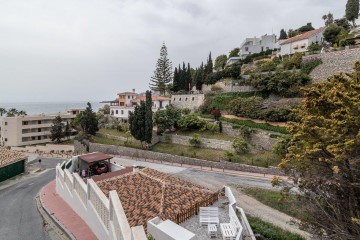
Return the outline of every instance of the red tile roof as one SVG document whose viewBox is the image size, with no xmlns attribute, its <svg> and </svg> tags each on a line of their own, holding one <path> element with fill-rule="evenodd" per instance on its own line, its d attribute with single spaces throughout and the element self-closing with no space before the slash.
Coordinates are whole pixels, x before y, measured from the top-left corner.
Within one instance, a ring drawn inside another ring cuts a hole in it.
<svg viewBox="0 0 360 240">
<path fill-rule="evenodd" d="M 133 172 L 133 167 L 127 167 L 124 169 L 116 171 L 93 176 L 92 179 L 96 182 L 101 181 L 112 178 L 116 177 L 129 173 Z"/>
<path fill-rule="evenodd" d="M 101 152 L 95 152 L 88 154 L 79 156 L 80 159 L 88 163 L 92 163 L 107 160 L 112 159 L 113 157 L 109 155 L 105 154 Z"/>
<path fill-rule="evenodd" d="M 307 39 L 323 31 L 324 29 L 325 28 L 320 28 L 318 29 L 312 30 L 299 35 L 295 36 L 291 38 L 287 39 L 280 43 L 280 45 L 288 44 L 294 42 L 302 40 Z"/>
<path fill-rule="evenodd" d="M 2 147 L 0 145 L 0 167 L 7 165 L 13 162 L 16 162 L 20 160 L 26 159 L 26 156 L 22 153 L 17 151 L 6 149 L 8 148 Z"/>
<path fill-rule="evenodd" d="M 211 204 L 209 199 L 213 199 L 218 193 L 169 175 L 146 167 L 145 169 L 107 180 L 97 182 L 97 184 L 107 197 L 110 190 L 116 190 L 118 194 L 129 223 L 131 227 L 143 225 L 146 229 L 147 221 L 157 216 L 164 220 L 167 219 L 177 222 L 177 216 L 183 214 L 196 206 L 202 205 Z"/>
</svg>

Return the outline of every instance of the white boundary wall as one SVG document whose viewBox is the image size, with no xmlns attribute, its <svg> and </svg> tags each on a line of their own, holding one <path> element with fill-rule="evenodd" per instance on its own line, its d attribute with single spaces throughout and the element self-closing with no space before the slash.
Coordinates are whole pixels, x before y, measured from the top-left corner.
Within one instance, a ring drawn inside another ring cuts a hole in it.
<svg viewBox="0 0 360 240">
<path fill-rule="evenodd" d="M 247 240 L 256 240 L 255 236 L 252 230 L 245 214 L 242 208 L 236 206 L 236 200 L 230 188 L 226 186 L 225 187 L 225 196 L 228 198 L 229 202 L 229 218 L 233 217 L 237 219 L 239 219 L 239 223 L 240 223 L 242 227 L 236 237 L 236 240 L 242 239 Z M 240 215 L 239 217 L 235 216 L 237 211 L 241 214 Z"/>
<path fill-rule="evenodd" d="M 97 185 L 92 179 L 88 179 L 86 184 L 77 173 L 71 174 L 66 168 L 64 171 L 59 163 L 56 168 L 56 191 L 88 225 L 100 240 L 147 240 L 146 235 L 143 227 L 141 226 L 130 228 L 129 224 L 117 193 L 116 191 L 110 191 L 109 198 L 106 197 Z"/>
</svg>

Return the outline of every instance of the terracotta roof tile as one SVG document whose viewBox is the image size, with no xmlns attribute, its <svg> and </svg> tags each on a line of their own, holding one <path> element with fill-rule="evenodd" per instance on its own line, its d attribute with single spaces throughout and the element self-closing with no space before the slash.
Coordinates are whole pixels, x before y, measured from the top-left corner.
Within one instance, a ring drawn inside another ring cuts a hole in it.
<svg viewBox="0 0 360 240">
<path fill-rule="evenodd" d="M 288 44 L 294 42 L 302 40 L 307 39 L 319 33 L 324 30 L 324 28 L 320 28 L 318 29 L 312 30 L 299 35 L 295 36 L 284 41 L 279 44 L 281 45 Z"/>
<path fill-rule="evenodd" d="M 19 160 L 25 159 L 27 157 L 22 153 L 17 151 L 11 150 L 8 149 L 4 147 L 0 147 L 0 167 L 1 167 L 10 163 L 15 162 Z"/>
<path fill-rule="evenodd" d="M 110 190 L 116 190 L 118 194 L 129 223 L 131 227 L 143 225 L 146 229 L 147 221 L 157 216 L 164 220 L 169 219 L 176 222 L 176 216 L 213 196 L 218 193 L 209 190 L 200 186 L 152 169 L 146 168 L 143 170 L 115 178 L 97 182 L 98 185 L 107 197 Z"/>
</svg>

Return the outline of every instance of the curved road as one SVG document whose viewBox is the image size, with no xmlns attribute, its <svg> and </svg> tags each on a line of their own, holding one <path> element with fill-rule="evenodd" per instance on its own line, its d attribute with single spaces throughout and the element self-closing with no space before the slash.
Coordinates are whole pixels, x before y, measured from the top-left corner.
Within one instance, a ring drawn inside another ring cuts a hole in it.
<svg viewBox="0 0 360 240">
<path fill-rule="evenodd" d="M 56 164 L 63 161 L 59 159 L 42 159 L 42 169 L 47 168 L 40 173 L 29 174 L 29 175 L 23 177 L 10 180 L 4 183 L 0 187 L 0 238 L 8 240 L 31 239 L 41 240 L 44 239 L 50 239 L 44 228 L 43 221 L 37 209 L 34 198 L 41 189 L 45 185 L 55 178 L 55 169 Z"/>
</svg>

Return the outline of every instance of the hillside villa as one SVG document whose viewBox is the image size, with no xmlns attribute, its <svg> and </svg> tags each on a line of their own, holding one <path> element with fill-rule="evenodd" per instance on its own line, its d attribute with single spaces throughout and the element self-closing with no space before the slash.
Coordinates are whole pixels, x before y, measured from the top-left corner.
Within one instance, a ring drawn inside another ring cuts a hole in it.
<svg viewBox="0 0 360 240">
<path fill-rule="evenodd" d="M 285 40 L 280 43 L 280 53 L 282 56 L 291 55 L 297 52 L 306 52 L 308 48 L 311 44 L 319 43 L 319 44 L 323 42 L 324 40 L 323 34 L 325 30 L 325 28 L 320 28 L 318 29 L 312 30 L 304 33 Z"/>
<path fill-rule="evenodd" d="M 121 120 L 127 120 L 130 112 L 133 112 L 136 105 L 140 104 L 140 101 L 145 101 L 145 96 L 137 94 L 133 88 L 132 92 L 126 92 L 118 93 L 118 98 L 110 102 L 110 115 L 117 118 Z M 170 104 L 170 98 L 162 96 L 152 96 L 152 110 L 154 111 L 165 108 L 166 106 Z"/>
<path fill-rule="evenodd" d="M 267 35 L 264 35 L 259 38 L 256 37 L 252 38 L 246 38 L 243 42 L 240 47 L 239 56 L 242 59 L 246 58 L 249 55 L 262 52 L 267 50 L 278 49 L 279 47 L 276 35 L 275 34 L 269 35 L 265 34 Z M 231 60 L 231 57 L 229 60 L 233 61 L 235 59 Z"/>
</svg>

